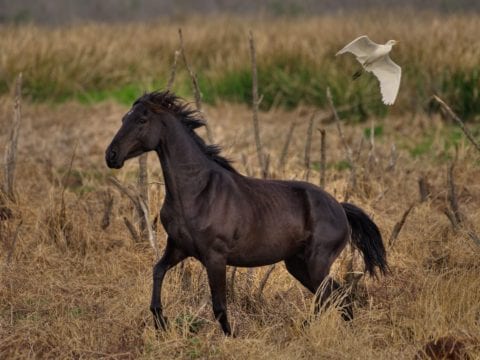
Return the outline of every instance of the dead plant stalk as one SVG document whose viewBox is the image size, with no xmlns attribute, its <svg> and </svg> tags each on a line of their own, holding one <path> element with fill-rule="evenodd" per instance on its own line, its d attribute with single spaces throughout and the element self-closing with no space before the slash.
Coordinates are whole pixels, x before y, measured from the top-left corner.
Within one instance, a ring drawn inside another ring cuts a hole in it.
<svg viewBox="0 0 480 360">
<path fill-rule="evenodd" d="M 263 151 L 260 133 L 258 115 L 258 105 L 259 107 L 258 90 L 257 68 L 256 59 L 256 53 L 254 39 L 253 34 L 250 30 L 249 35 L 249 42 L 251 59 L 252 75 L 252 109 L 254 132 L 255 140 L 257 152 L 258 159 L 262 173 L 262 177 L 265 178 L 267 177 L 267 171 L 265 163 L 265 157 Z"/>
</svg>

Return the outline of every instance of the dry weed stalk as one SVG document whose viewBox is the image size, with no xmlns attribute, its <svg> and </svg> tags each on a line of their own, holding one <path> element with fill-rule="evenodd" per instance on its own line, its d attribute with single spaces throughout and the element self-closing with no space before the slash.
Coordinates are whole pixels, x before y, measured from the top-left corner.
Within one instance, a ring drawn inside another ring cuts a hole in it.
<svg viewBox="0 0 480 360">
<path fill-rule="evenodd" d="M 398 156 L 395 143 L 394 142 L 391 146 L 390 158 L 389 163 L 386 170 L 389 171 L 395 171 L 396 166 L 398 158 Z"/>
<path fill-rule="evenodd" d="M 455 121 L 464 133 L 468 139 L 475 147 L 479 152 L 480 150 L 480 144 L 477 142 L 472 134 L 461 119 L 455 114 L 448 104 L 445 103 L 441 98 L 436 95 L 433 95 L 433 100 L 435 100 L 440 106 L 440 110 L 441 108 L 442 112 Z"/>
<path fill-rule="evenodd" d="M 166 90 L 169 91 L 172 89 L 176 76 L 176 74 L 178 58 L 180 56 L 181 52 L 180 50 L 176 50 L 174 53 L 174 59 L 172 65 L 169 79 L 167 83 Z"/>
<path fill-rule="evenodd" d="M 326 93 L 328 102 L 336 124 L 340 139 L 345 151 L 345 156 L 348 164 L 350 168 L 350 177 L 349 182 L 347 186 L 345 198 L 348 199 L 349 187 L 356 188 L 356 167 L 351 148 L 350 147 L 347 142 L 342 129 L 341 122 L 336 109 L 334 105 L 330 89 L 328 86 Z M 359 146 L 358 153 L 358 157 L 360 153 L 363 143 L 363 136 Z"/>
<path fill-rule="evenodd" d="M 453 170 L 456 162 L 452 162 L 448 167 L 447 172 L 447 181 L 448 193 L 447 197 L 450 205 L 450 208 L 457 224 L 463 223 L 464 218 L 463 214 L 460 212 L 458 202 L 454 180 L 453 174 Z"/>
<path fill-rule="evenodd" d="M 158 258 L 159 250 L 157 241 L 156 236 L 152 228 L 151 223 L 149 217 L 148 210 L 146 205 L 140 194 L 139 194 L 134 190 L 130 188 L 123 185 L 119 180 L 112 176 L 108 178 L 109 182 L 115 186 L 119 191 L 127 196 L 132 202 L 136 210 L 142 217 L 145 223 L 145 227 L 148 240 L 154 252 L 156 258 Z M 131 234 L 134 241 L 140 236 L 136 235 L 136 231 L 132 231 L 133 227 L 128 219 L 124 218 L 124 221 Z"/>
<path fill-rule="evenodd" d="M 368 163 L 370 167 L 377 164 L 378 160 L 375 151 L 375 124 L 373 120 L 372 119 L 370 130 L 370 135 L 369 139 L 370 141 L 370 147 L 368 157 Z"/>
<path fill-rule="evenodd" d="M 10 134 L 9 141 L 5 150 L 4 188 L 3 190 L 6 195 L 11 201 L 15 201 L 15 193 L 14 186 L 17 151 L 18 139 L 21 120 L 21 103 L 22 81 L 22 73 L 20 73 L 17 78 L 15 88 L 13 120 L 13 126 Z"/>
<path fill-rule="evenodd" d="M 138 200 L 138 201 L 142 210 L 147 232 L 148 240 L 155 254 L 155 259 L 159 259 L 160 252 L 155 232 L 152 230 L 152 226 L 149 219 L 148 209 L 146 205 L 144 200 L 139 195 Z"/>
<path fill-rule="evenodd" d="M 103 193 L 103 194 L 102 198 L 104 206 L 104 210 L 101 223 L 101 230 L 105 230 L 109 227 L 110 223 L 110 218 L 112 213 L 113 207 L 114 199 L 110 191 L 108 190 Z"/>
<path fill-rule="evenodd" d="M 123 217 L 123 220 L 131 236 L 134 243 L 139 243 L 141 239 L 140 240 L 140 236 L 135 228 L 135 226 L 129 221 L 127 217 Z"/>
<path fill-rule="evenodd" d="M 256 53 L 254 39 L 252 31 L 249 31 L 249 42 L 251 62 L 252 74 L 252 109 L 254 132 L 255 140 L 259 164 L 262 172 L 262 177 L 265 178 L 267 177 L 266 160 L 263 151 L 260 133 L 258 115 L 258 107 L 260 102 L 258 96 L 258 81 L 257 74 Z"/>
<path fill-rule="evenodd" d="M 427 181 L 424 176 L 420 176 L 422 177 L 419 177 L 418 182 L 420 197 L 420 202 L 425 202 L 431 195 L 430 191 L 430 187 Z"/>
<path fill-rule="evenodd" d="M 119 191 L 125 195 L 130 199 L 137 210 L 141 211 L 140 205 L 139 205 L 138 201 L 138 197 L 134 190 L 130 188 L 125 186 L 115 177 L 112 176 L 108 178 L 109 182 L 116 187 Z"/>
<path fill-rule="evenodd" d="M 349 163 L 352 163 L 352 151 L 347 142 L 342 129 L 341 122 L 334 104 L 330 89 L 328 86 L 326 92 L 330 108 L 334 118 L 339 135 L 340 139 L 345 150 L 345 152 L 346 158 Z"/>
<path fill-rule="evenodd" d="M 283 169 L 284 169 L 286 161 L 286 159 L 293 134 L 295 128 L 297 124 L 295 120 L 293 120 L 290 125 L 284 145 L 283 145 L 279 161 L 279 167 Z"/>
<path fill-rule="evenodd" d="M 148 190 L 148 171 L 147 167 L 148 157 L 148 153 L 144 153 L 138 157 L 139 165 L 139 170 L 137 182 L 137 185 L 139 192 L 138 196 L 140 197 L 141 201 L 147 204 L 149 203 Z M 137 209 L 137 214 L 140 227 L 140 232 L 143 239 L 147 240 L 149 235 L 149 231 L 147 223 L 148 221 L 148 212 L 146 217 L 143 210 L 140 205 Z"/>
<path fill-rule="evenodd" d="M 315 118 L 315 112 L 311 117 L 308 124 L 307 133 L 304 152 L 304 164 L 306 171 L 305 176 L 305 180 L 308 181 L 309 179 L 311 163 L 310 159 L 311 153 L 311 147 L 313 130 Z"/>
<path fill-rule="evenodd" d="M 326 166 L 326 130 L 322 128 L 323 129 L 318 129 L 321 135 L 320 140 L 320 181 L 319 183 L 320 187 L 325 188 Z"/>
<path fill-rule="evenodd" d="M 186 56 L 184 45 L 183 37 L 181 28 L 179 27 L 178 32 L 180 44 L 180 49 L 182 56 L 183 61 L 186 68 L 192 81 L 194 91 L 196 106 L 197 110 L 205 115 L 205 114 L 202 110 L 201 93 L 197 77 L 190 66 Z M 212 131 L 207 121 L 205 125 L 207 132 L 207 137 L 210 143 L 214 143 Z"/>
<path fill-rule="evenodd" d="M 237 267 L 233 267 L 231 272 L 229 284 L 229 289 L 228 293 L 232 301 L 234 301 L 235 297 L 235 289 L 234 284 L 235 286 L 235 280 L 237 271 Z"/>
<path fill-rule="evenodd" d="M 275 264 L 271 265 L 270 265 L 267 271 L 262 278 L 256 295 L 256 299 L 259 300 L 261 299 L 263 291 L 267 283 L 270 276 L 275 268 Z"/>
<path fill-rule="evenodd" d="M 408 208 L 403 214 L 401 218 L 394 226 L 388 242 L 389 246 L 393 247 L 394 244 L 404 225 L 408 216 L 413 208 L 414 208 L 415 204 L 411 204 Z"/>
</svg>

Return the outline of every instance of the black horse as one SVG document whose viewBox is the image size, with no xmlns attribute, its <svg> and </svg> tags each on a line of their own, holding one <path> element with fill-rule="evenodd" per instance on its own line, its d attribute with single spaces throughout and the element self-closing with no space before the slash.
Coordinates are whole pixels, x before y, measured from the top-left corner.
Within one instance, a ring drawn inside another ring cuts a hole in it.
<svg viewBox="0 0 480 360">
<path fill-rule="evenodd" d="M 150 308 L 155 318 L 155 326 L 165 328 L 166 323 L 162 313 L 161 296 L 162 283 L 166 272 L 187 257 L 194 257 L 205 266 L 211 291 L 213 311 L 225 334 L 231 334 L 226 307 L 226 266 L 253 267 L 271 264 L 284 260 L 288 272 L 314 294 L 324 280 L 326 280 L 316 301 L 317 307 L 324 304 L 331 292 L 339 287 L 338 283 L 328 277 L 330 267 L 350 239 L 363 255 L 367 272 L 374 276 L 377 268 L 384 274 L 387 270 L 386 255 L 380 232 L 371 219 L 359 208 L 351 204 L 338 202 L 321 188 L 305 182 L 254 179 L 239 174 L 225 158 L 220 156 L 220 148 L 207 144 L 193 131 L 205 124 L 198 113 L 170 92 L 153 92 L 144 95 L 135 101 L 131 109 L 123 118 L 121 127 L 106 151 L 106 162 L 110 168 L 120 169 L 126 160 L 149 151 L 157 151 L 164 175 L 166 194 L 160 217 L 168 236 L 163 256 L 153 269 L 153 288 Z M 344 315 L 347 319 L 352 317 L 351 304 L 345 304 Z"/>
</svg>

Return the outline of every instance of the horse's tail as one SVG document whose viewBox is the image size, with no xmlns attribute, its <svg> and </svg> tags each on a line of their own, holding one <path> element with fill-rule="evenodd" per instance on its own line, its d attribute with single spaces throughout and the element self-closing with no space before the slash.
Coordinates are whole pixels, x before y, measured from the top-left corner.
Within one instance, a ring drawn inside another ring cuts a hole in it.
<svg viewBox="0 0 480 360">
<path fill-rule="evenodd" d="M 372 276 L 376 276 L 376 267 L 384 276 L 389 270 L 386 258 L 386 253 L 381 234 L 377 226 L 363 210 L 356 206 L 349 203 L 342 203 L 345 212 L 352 231 L 351 238 L 354 247 L 358 249 L 362 254 L 364 259 L 366 271 Z"/>
</svg>

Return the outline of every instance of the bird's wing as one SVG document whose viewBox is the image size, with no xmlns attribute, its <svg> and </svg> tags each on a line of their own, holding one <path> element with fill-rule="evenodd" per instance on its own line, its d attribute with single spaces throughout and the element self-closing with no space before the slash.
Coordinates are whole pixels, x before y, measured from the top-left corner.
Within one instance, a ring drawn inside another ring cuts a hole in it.
<svg viewBox="0 0 480 360">
<path fill-rule="evenodd" d="M 371 55 L 375 51 L 379 45 L 370 40 L 366 34 L 357 38 L 351 42 L 335 54 L 338 55 L 348 52 L 352 53 L 358 57 L 367 57 Z"/>
<path fill-rule="evenodd" d="M 370 65 L 365 70 L 370 71 L 378 78 L 380 84 L 380 88 L 382 96 L 382 101 L 387 105 L 393 104 L 397 96 L 400 84 L 401 76 L 401 67 L 392 61 L 388 55 L 385 55 Z"/>
</svg>

